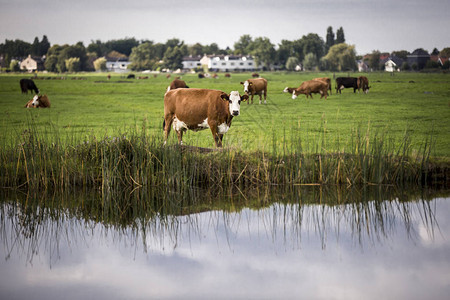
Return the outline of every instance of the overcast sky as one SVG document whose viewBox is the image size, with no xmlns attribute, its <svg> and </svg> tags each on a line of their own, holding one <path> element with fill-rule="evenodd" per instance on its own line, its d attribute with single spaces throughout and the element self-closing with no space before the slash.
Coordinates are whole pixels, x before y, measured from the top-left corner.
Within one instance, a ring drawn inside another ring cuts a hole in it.
<svg viewBox="0 0 450 300">
<path fill-rule="evenodd" d="M 355 44 L 358 55 L 378 50 L 384 52 L 399 50 L 413 51 L 417 48 L 423 48 L 431 52 L 435 47 L 439 50 L 450 46 L 450 36 L 448 32 L 450 25 L 450 0 L 269 0 L 75 0 L 0 0 L 0 44 L 7 39 L 19 39 L 32 43 L 36 35 L 40 40 L 46 34 L 51 44 L 74 44 L 81 41 L 87 46 L 91 41 L 99 39 L 104 42 L 110 40 L 131 37 L 165 43 L 169 38 L 177 38 L 188 44 L 200 43 L 204 45 L 216 42 L 220 48 L 233 47 L 242 35 L 248 34 L 252 37 L 267 37 L 276 46 L 282 40 L 296 40 L 309 33 L 316 33 L 325 40 L 327 27 L 332 26 L 335 33 L 339 27 L 343 27 L 347 44 Z"/>
</svg>

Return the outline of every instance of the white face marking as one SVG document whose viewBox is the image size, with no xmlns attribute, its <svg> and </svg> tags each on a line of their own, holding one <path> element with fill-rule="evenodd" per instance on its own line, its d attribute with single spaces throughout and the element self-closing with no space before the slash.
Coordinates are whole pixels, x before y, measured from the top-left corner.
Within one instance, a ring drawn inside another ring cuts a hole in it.
<svg viewBox="0 0 450 300">
<path fill-rule="evenodd" d="M 33 98 L 33 100 L 31 104 L 33 106 L 38 106 L 39 104 L 38 98 L 39 99 L 38 95 L 35 95 Z"/>
<path fill-rule="evenodd" d="M 176 116 L 173 121 L 173 122 L 172 126 L 175 131 L 184 131 L 188 129 L 187 124 L 182 121 L 180 121 Z"/>
<path fill-rule="evenodd" d="M 245 81 L 243 85 L 244 87 L 244 92 L 248 92 L 248 90 L 249 82 L 247 81 Z"/>
<path fill-rule="evenodd" d="M 170 84 L 167 89 L 166 93 L 170 91 Z"/>
<path fill-rule="evenodd" d="M 217 128 L 219 134 L 224 134 L 228 131 L 230 127 L 225 123 L 221 123 L 223 124 L 220 124 Z"/>
<path fill-rule="evenodd" d="M 238 91 L 231 91 L 229 98 L 229 106 L 230 114 L 232 114 L 234 116 L 238 116 L 240 113 L 240 100 L 241 102 L 240 96 Z"/>
<path fill-rule="evenodd" d="M 290 88 L 286 87 L 283 91 L 284 93 L 288 93 L 290 91 L 288 89 Z"/>
</svg>

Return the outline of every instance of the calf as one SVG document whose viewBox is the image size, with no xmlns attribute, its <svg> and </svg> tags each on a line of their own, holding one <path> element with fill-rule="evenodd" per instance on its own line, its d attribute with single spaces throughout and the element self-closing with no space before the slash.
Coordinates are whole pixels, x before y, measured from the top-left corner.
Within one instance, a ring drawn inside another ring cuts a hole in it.
<svg viewBox="0 0 450 300">
<path fill-rule="evenodd" d="M 309 80 L 311 81 L 306 81 L 301 84 L 298 88 L 292 88 L 286 87 L 283 92 L 289 93 L 292 94 L 292 99 L 296 99 L 298 95 L 303 94 L 305 94 L 307 99 L 309 95 L 312 99 L 312 93 L 320 93 L 321 95 L 321 100 L 325 95 L 325 99 L 327 99 L 328 94 L 327 92 L 328 88 L 328 84 L 322 81 L 314 80 Z"/>
<path fill-rule="evenodd" d="M 181 88 L 190 88 L 186 85 L 185 81 L 178 79 L 174 79 L 170 84 L 167 89 L 167 92 L 174 89 Z"/>
<path fill-rule="evenodd" d="M 369 91 L 370 87 L 369 88 L 369 83 L 368 78 L 364 76 L 360 76 L 359 78 L 358 76 L 358 91 L 360 91 L 361 87 L 363 91 L 366 95 Z"/>
<path fill-rule="evenodd" d="M 244 87 L 244 91 L 247 95 L 251 94 L 251 102 L 253 105 L 253 99 L 254 95 L 259 95 L 260 98 L 259 103 L 260 105 L 262 100 L 262 95 L 264 92 L 264 104 L 266 104 L 267 92 L 267 80 L 263 78 L 258 78 L 254 79 L 249 79 L 244 82 L 240 82 Z"/>
<path fill-rule="evenodd" d="M 29 100 L 25 106 L 27 108 L 50 108 L 51 104 L 50 105 L 50 101 L 46 95 L 38 96 L 40 95 L 36 95 L 32 98 L 34 99 Z"/>
<path fill-rule="evenodd" d="M 182 138 L 183 134 L 187 129 L 196 131 L 210 128 L 216 147 L 222 147 L 222 142 L 223 136 L 230 128 L 233 117 L 240 115 L 240 102 L 248 100 L 248 95 L 241 96 L 238 91 L 233 91 L 228 94 L 219 90 L 199 89 L 175 89 L 167 92 L 164 97 L 164 120 L 163 124 L 164 132 L 164 144 L 166 144 L 172 125 L 177 134 L 179 143 L 182 144 Z"/>
<path fill-rule="evenodd" d="M 353 88 L 355 93 L 358 88 L 358 79 L 354 77 L 340 77 L 336 78 L 336 93 L 341 93 L 341 89 L 342 90 L 345 88 Z"/>
<path fill-rule="evenodd" d="M 22 93 L 28 93 L 28 90 L 35 90 L 33 91 L 37 94 L 39 94 L 39 90 L 35 84 L 33 80 L 29 79 L 21 79 L 20 81 L 20 85 Z"/>
</svg>

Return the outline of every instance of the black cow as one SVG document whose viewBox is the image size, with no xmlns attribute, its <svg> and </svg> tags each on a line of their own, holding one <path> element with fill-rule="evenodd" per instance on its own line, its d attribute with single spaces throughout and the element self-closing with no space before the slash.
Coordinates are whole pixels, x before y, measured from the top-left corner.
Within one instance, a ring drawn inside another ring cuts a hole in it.
<svg viewBox="0 0 450 300">
<path fill-rule="evenodd" d="M 36 86 L 33 80 L 29 79 L 21 79 L 20 81 L 20 85 L 22 93 L 28 93 L 28 90 L 34 90 L 36 94 L 39 94 L 39 90 Z"/>
<path fill-rule="evenodd" d="M 133 74 L 129 74 L 127 77 L 127 79 L 135 79 L 135 75 Z"/>
<path fill-rule="evenodd" d="M 341 93 L 341 90 L 345 88 L 353 88 L 355 93 L 358 88 L 358 79 L 354 77 L 339 77 L 337 78 L 336 79 L 336 93 Z"/>
</svg>

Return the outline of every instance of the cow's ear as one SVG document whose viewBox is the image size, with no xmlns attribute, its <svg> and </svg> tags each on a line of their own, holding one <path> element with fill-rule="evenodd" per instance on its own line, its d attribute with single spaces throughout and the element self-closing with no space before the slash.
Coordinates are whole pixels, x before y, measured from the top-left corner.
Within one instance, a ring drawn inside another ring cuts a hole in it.
<svg viewBox="0 0 450 300">
<path fill-rule="evenodd" d="M 245 83 L 241 81 L 240 84 L 244 85 L 243 84 Z"/>
<path fill-rule="evenodd" d="M 221 99 L 225 101 L 229 101 L 229 95 L 228 95 L 224 93 L 222 93 L 220 97 L 221 97 Z"/>
<path fill-rule="evenodd" d="M 249 96 L 247 95 L 242 95 L 241 97 L 240 95 L 241 101 L 245 101 L 244 102 L 249 99 Z"/>
</svg>

